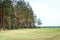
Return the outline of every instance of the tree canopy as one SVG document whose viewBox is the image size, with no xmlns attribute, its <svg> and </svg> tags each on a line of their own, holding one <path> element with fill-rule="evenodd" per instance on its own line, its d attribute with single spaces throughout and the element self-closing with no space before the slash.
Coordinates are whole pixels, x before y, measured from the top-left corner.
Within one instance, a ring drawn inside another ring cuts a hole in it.
<svg viewBox="0 0 60 40">
<path fill-rule="evenodd" d="M 27 27 L 30 28 L 34 27 L 34 21 L 35 23 L 34 18 L 34 13 L 30 4 L 28 3 L 30 2 L 26 2 L 23 0 L 18 0 L 20 1 L 14 0 L 0 0 L 0 28 L 6 29 L 4 28 L 8 29 L 12 29 L 25 28 Z"/>
</svg>

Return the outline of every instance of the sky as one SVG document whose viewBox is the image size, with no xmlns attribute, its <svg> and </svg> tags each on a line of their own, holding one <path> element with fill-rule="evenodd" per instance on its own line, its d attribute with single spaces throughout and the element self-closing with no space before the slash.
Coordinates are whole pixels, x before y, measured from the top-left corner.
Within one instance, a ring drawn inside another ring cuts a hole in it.
<svg viewBox="0 0 60 40">
<path fill-rule="evenodd" d="M 40 18 L 42 22 L 42 25 L 40 26 L 60 26 L 60 0 L 24 0 L 28 2 L 29 2 L 33 10 L 34 14 L 36 14 L 38 18 Z"/>
</svg>

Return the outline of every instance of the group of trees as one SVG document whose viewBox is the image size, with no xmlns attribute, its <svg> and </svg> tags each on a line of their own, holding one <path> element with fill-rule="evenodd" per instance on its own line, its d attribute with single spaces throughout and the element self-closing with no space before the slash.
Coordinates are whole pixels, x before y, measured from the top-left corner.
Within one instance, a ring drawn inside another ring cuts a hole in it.
<svg viewBox="0 0 60 40">
<path fill-rule="evenodd" d="M 0 28 L 7 29 L 14 29 L 23 28 L 30 27 L 30 28 L 34 27 L 34 22 L 35 24 L 34 18 L 34 14 L 32 9 L 28 1 L 27 3 L 23 0 L 18 0 L 20 1 L 14 0 L 0 0 Z"/>
</svg>

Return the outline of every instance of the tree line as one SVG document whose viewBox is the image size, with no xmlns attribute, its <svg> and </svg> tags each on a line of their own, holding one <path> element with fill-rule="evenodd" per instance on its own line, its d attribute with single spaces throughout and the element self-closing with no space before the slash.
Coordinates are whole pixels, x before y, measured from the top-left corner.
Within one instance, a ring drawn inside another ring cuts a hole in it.
<svg viewBox="0 0 60 40">
<path fill-rule="evenodd" d="M 35 18 L 32 8 L 29 3 L 30 2 L 26 2 L 23 0 L 18 0 L 20 1 L 14 0 L 0 0 L 0 29 L 12 29 L 25 28 L 31 28 L 35 27 L 34 22 L 35 24 Z"/>
</svg>

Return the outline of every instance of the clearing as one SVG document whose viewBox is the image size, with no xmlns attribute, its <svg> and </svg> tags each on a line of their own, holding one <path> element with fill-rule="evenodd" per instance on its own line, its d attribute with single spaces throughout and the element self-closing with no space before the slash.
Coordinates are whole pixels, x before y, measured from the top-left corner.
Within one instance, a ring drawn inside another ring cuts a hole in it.
<svg viewBox="0 0 60 40">
<path fill-rule="evenodd" d="M 60 28 L 37 28 L 33 29 L 23 29 L 13 30 L 1 31 L 0 34 L 0 40 L 60 40 Z"/>
</svg>

